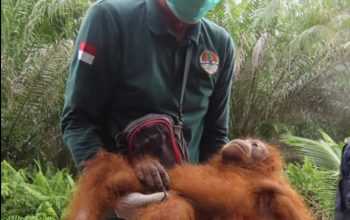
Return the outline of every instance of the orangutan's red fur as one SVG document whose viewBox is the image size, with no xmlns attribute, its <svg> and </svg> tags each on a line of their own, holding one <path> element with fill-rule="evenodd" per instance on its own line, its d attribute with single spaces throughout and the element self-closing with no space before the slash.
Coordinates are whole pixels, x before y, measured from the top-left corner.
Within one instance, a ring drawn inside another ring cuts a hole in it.
<svg viewBox="0 0 350 220">
<path fill-rule="evenodd" d="M 138 210 L 135 217 L 135 220 L 169 220 L 167 219 L 174 220 L 195 220 L 200 218 L 196 218 L 196 212 L 191 202 L 177 195 L 170 194 L 166 201 L 159 203 L 154 204 Z"/>
<path fill-rule="evenodd" d="M 251 156 L 246 157 L 246 151 L 237 151 L 237 142 L 231 142 L 223 148 L 220 153 L 213 157 L 208 164 L 196 166 L 188 165 L 178 166 L 169 173 L 172 181 L 171 189 L 180 193 L 183 197 L 192 200 L 194 206 L 197 211 L 198 219 L 263 220 L 311 220 L 312 218 L 302 199 L 290 186 L 283 175 L 282 168 L 283 163 L 278 150 L 274 147 L 268 145 L 256 140 L 249 139 L 244 141 L 244 146 L 248 143 L 257 141 L 258 145 L 267 148 L 266 157 L 261 160 L 250 160 Z M 234 150 L 233 157 L 224 158 L 225 152 Z"/>
<path fill-rule="evenodd" d="M 282 161 L 279 152 L 276 148 L 263 143 L 257 140 L 249 139 L 230 142 L 205 165 L 180 165 L 168 171 L 171 178 L 171 189 L 180 196 L 172 196 L 165 202 L 148 206 L 138 211 L 136 219 L 149 220 L 165 219 L 188 220 L 196 219 L 235 220 L 309 220 L 313 219 L 300 196 L 292 189 L 284 177 L 282 171 Z M 145 192 L 128 162 L 120 156 L 105 152 L 100 152 L 95 159 L 90 161 L 79 181 L 78 189 L 71 204 L 67 220 L 101 220 L 107 210 L 111 210 L 119 197 L 129 192 Z M 256 148 L 252 143 L 259 143 Z"/>
<path fill-rule="evenodd" d="M 66 218 L 68 220 L 100 220 L 104 219 L 107 212 L 112 210 L 117 200 L 124 192 L 141 191 L 142 187 L 129 163 L 121 156 L 103 151 L 97 153 L 95 158 L 88 161 L 86 164 L 77 184 L 77 188 L 70 203 L 69 212 Z"/>
</svg>

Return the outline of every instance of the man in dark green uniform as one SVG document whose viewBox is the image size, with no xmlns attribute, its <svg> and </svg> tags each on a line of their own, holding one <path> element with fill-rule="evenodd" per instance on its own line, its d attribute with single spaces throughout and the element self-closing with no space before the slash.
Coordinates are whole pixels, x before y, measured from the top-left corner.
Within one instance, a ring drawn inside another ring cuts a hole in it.
<svg viewBox="0 0 350 220">
<path fill-rule="evenodd" d="M 234 58 L 234 44 L 229 34 L 223 28 L 202 17 L 221 0 L 100 0 L 90 8 L 80 30 L 76 43 L 76 49 L 72 63 L 66 89 L 64 110 L 62 118 L 62 125 L 64 141 L 69 147 L 76 163 L 80 167 L 101 148 L 112 150 L 118 149 L 112 138 L 132 121 L 149 113 L 159 113 L 173 116 L 177 115 L 184 68 L 186 48 L 191 45 L 193 51 L 184 101 L 184 124 L 187 129 L 186 139 L 189 144 L 189 153 L 191 162 L 196 163 L 205 160 L 228 140 L 229 99 L 233 74 Z"/>
</svg>

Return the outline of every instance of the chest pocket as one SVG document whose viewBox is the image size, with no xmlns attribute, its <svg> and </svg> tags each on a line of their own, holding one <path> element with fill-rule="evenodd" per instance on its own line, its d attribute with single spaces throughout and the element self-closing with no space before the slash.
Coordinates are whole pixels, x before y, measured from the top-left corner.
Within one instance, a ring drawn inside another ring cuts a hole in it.
<svg viewBox="0 0 350 220">
<path fill-rule="evenodd" d="M 212 74 L 208 74 L 205 70 L 201 64 L 201 60 L 200 59 L 201 55 L 205 49 L 199 47 L 195 52 L 191 61 L 191 67 L 188 79 L 188 82 L 186 90 L 186 105 L 189 111 L 194 110 L 203 110 L 206 112 L 208 105 L 210 97 L 214 91 L 217 75 L 217 73 Z"/>
</svg>

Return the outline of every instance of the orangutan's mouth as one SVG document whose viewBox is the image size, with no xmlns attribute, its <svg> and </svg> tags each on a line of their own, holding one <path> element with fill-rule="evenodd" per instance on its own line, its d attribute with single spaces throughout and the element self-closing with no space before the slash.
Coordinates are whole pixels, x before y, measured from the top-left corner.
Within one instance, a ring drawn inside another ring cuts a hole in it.
<svg viewBox="0 0 350 220">
<path fill-rule="evenodd" d="M 229 146 L 232 146 L 236 148 L 242 152 L 242 154 L 249 156 L 251 155 L 251 150 L 248 146 L 247 148 L 247 144 L 244 140 L 236 139 L 234 140 L 229 143 Z"/>
</svg>

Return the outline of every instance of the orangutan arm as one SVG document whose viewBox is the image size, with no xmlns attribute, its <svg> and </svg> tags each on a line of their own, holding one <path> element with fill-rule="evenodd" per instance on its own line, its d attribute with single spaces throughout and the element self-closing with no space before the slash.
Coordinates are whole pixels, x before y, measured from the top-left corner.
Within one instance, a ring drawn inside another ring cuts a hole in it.
<svg viewBox="0 0 350 220">
<path fill-rule="evenodd" d="M 83 173 L 80 178 L 72 200 L 69 207 L 69 212 L 65 219 L 68 220 L 99 220 L 104 218 L 106 213 L 114 208 L 116 202 L 124 193 L 141 191 L 142 187 L 129 163 L 120 156 L 115 154 L 109 153 L 103 151 L 98 153 L 95 158 L 87 162 Z"/>
<path fill-rule="evenodd" d="M 304 202 L 302 197 L 295 192 L 295 191 L 291 189 L 289 185 L 285 184 L 283 186 L 283 191 L 280 193 L 276 193 L 273 198 L 271 205 L 272 205 L 271 210 L 273 210 L 274 214 L 275 215 L 277 219 L 290 220 L 312 220 L 313 218 L 310 212 Z"/>
<path fill-rule="evenodd" d="M 255 210 L 259 210 L 262 212 L 261 215 L 266 214 L 274 219 L 293 220 L 312 220 L 311 215 L 303 201 L 303 200 L 289 185 L 285 180 L 280 178 L 277 180 L 271 179 L 259 180 L 252 183 L 252 186 L 256 195 L 257 207 Z"/>
<path fill-rule="evenodd" d="M 137 215 L 135 219 L 142 220 L 161 220 L 165 219 L 170 220 L 194 220 L 199 218 L 196 218 L 196 213 L 193 207 L 191 202 L 171 191 L 167 199 L 163 202 L 150 205 L 140 209 L 136 213 Z"/>
<path fill-rule="evenodd" d="M 205 165 L 203 166 L 196 166 L 186 165 L 177 167 L 169 172 L 171 179 L 171 189 L 177 192 L 182 196 L 191 200 L 199 209 L 206 210 L 232 210 L 237 208 L 244 209 L 244 208 L 248 209 L 252 207 L 251 203 L 245 199 L 250 194 L 245 186 L 245 181 L 237 175 L 233 186 L 233 182 L 225 179 L 225 174 L 210 166 Z"/>
</svg>

